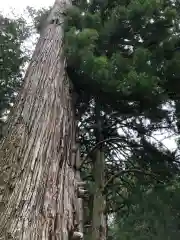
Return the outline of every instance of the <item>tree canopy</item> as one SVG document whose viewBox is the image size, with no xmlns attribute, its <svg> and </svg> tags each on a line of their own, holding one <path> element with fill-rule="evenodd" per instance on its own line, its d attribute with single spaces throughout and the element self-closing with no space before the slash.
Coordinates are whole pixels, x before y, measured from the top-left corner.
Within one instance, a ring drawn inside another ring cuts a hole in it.
<svg viewBox="0 0 180 240">
<path fill-rule="evenodd" d="M 148 201 L 142 190 L 144 188 L 149 189 L 155 186 L 160 182 L 168 182 L 179 174 L 179 165 L 178 148 L 173 152 L 156 139 L 154 142 L 154 135 L 156 131 L 178 134 L 178 122 L 179 90 L 177 89 L 179 77 L 179 18 L 178 13 L 180 4 L 176 1 L 136 1 L 117 1 L 76 1 L 73 7 L 67 12 L 67 21 L 65 29 L 65 37 L 68 75 L 73 82 L 80 97 L 79 109 L 83 112 L 81 126 L 82 135 L 80 136 L 86 152 L 96 144 L 94 136 L 95 130 L 95 106 L 98 100 L 101 110 L 101 119 L 104 139 L 112 139 L 106 142 L 104 149 L 106 156 L 106 185 L 105 193 L 108 207 L 107 212 L 119 214 L 122 218 L 127 216 L 122 209 L 130 208 L 130 214 L 124 224 L 119 225 L 119 232 L 118 239 L 126 230 L 125 223 L 133 233 L 128 235 L 126 239 L 133 239 L 140 236 L 144 239 L 150 239 L 159 236 L 153 232 L 155 226 L 146 223 L 150 229 L 150 234 L 143 235 L 147 229 L 136 232 L 135 225 L 132 230 L 132 220 L 136 224 L 136 214 L 140 216 L 142 228 L 144 215 L 148 215 L 148 221 L 157 218 L 156 231 L 161 227 L 161 233 L 166 230 L 160 237 L 167 236 L 178 238 L 178 231 L 173 235 L 174 229 L 166 226 L 173 223 L 174 215 L 164 227 L 163 221 L 172 214 L 168 207 L 166 216 L 159 217 L 166 204 L 161 205 L 161 210 L 154 214 L 161 202 L 153 191 L 152 197 L 155 205 L 155 210 L 151 207 L 152 198 Z M 170 194 L 162 186 L 163 198 L 170 200 Z M 134 188 L 140 192 L 141 199 L 133 199 Z M 130 207 L 136 204 L 135 209 Z M 143 196 L 146 201 L 141 201 Z M 87 167 L 84 172 L 87 173 Z M 142 208 L 144 203 L 146 207 Z"/>
</svg>

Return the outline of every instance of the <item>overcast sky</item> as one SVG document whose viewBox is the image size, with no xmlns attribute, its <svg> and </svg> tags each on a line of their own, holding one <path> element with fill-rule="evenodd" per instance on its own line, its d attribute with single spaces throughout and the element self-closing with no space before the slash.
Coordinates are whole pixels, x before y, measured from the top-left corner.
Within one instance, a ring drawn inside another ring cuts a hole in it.
<svg viewBox="0 0 180 240">
<path fill-rule="evenodd" d="M 14 9 L 16 13 L 23 13 L 23 9 L 25 9 L 27 5 L 37 8 L 46 7 L 51 6 L 54 2 L 54 0 L 32 0 L 28 1 L 24 0 L 1 0 L 0 7 L 0 11 L 1 11 L 6 14 L 8 14 L 12 8 Z"/>
<path fill-rule="evenodd" d="M 2 12 L 4 16 L 11 16 L 13 17 L 12 13 L 16 15 L 14 16 L 19 16 L 23 15 L 28 21 L 29 19 L 26 11 L 26 13 L 25 14 L 25 10 L 27 6 L 34 7 L 32 8 L 39 9 L 45 7 L 45 8 L 53 5 L 53 4 L 55 0 L 29 0 L 31 1 L 23 0 L 0 0 L 1 1 L 0 6 L 0 12 Z M 35 50 L 34 49 L 34 44 L 36 41 L 36 37 L 33 35 L 25 44 L 27 49 L 28 49 L 31 51 Z"/>
</svg>

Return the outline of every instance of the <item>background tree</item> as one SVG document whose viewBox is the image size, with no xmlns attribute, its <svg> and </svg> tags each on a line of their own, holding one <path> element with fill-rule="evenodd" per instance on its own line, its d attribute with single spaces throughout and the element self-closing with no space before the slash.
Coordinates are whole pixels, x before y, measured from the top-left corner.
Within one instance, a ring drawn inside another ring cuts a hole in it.
<svg viewBox="0 0 180 240">
<path fill-rule="evenodd" d="M 132 179 L 138 179 L 137 184 L 148 186 L 156 185 L 160 181 L 168 181 L 179 173 L 179 164 L 177 152 L 168 149 L 154 137 L 155 131 L 165 131 L 175 135 L 177 114 L 173 115 L 173 102 L 178 96 L 178 90 L 170 86 L 171 82 L 175 82 L 174 76 L 178 75 L 178 61 L 179 33 L 178 16 L 179 4 L 171 1 L 140 1 L 93 1 L 89 2 L 75 1 L 73 9 L 68 10 L 66 34 L 67 71 L 74 84 L 79 95 L 77 106 L 77 112 L 80 116 L 80 137 L 82 152 L 88 155 L 83 162 L 85 163 L 81 169 L 84 173 L 84 177 L 90 185 L 91 190 L 96 182 L 91 176 L 95 159 L 92 149 L 103 148 L 105 155 L 105 187 L 104 192 L 107 202 L 106 214 L 113 213 L 122 207 L 119 203 L 118 194 L 123 198 L 122 189 L 125 184 L 131 184 Z M 104 141 L 97 143 L 95 134 L 97 126 L 95 115 L 96 101 L 98 97 L 100 107 L 102 132 Z M 168 103 L 170 107 L 165 108 Z"/>
<path fill-rule="evenodd" d="M 15 100 L 15 97 L 19 91 L 20 87 L 22 83 L 23 67 L 27 60 L 27 55 L 25 51 L 24 52 L 22 46 L 24 42 L 30 35 L 29 29 L 30 30 L 26 23 L 26 22 L 23 18 L 19 18 L 14 20 L 0 15 L 0 73 L 0 120 L 1 136 L 2 134 L 2 128 L 4 125 L 4 119 L 7 115 L 13 104 Z"/>
<path fill-rule="evenodd" d="M 150 188 L 143 189 L 136 185 L 133 192 L 129 198 L 130 203 L 128 208 L 122 208 L 121 213 L 124 213 L 120 216 L 119 212 L 116 216 L 115 220 L 112 225 L 111 231 L 109 233 L 109 239 L 144 239 L 179 239 L 180 234 L 179 223 L 179 208 L 178 204 L 179 200 L 179 179 L 175 180 L 165 185 L 161 185 Z"/>
</svg>

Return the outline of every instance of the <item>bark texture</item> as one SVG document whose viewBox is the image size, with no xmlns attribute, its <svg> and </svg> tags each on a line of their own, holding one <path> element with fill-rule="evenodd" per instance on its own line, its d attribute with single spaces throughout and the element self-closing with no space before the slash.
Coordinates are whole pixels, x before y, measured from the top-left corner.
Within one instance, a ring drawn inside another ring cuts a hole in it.
<svg viewBox="0 0 180 240">
<path fill-rule="evenodd" d="M 65 59 L 63 53 L 63 12 L 70 4 L 69 0 L 56 0 L 55 4 L 48 18 L 46 27 L 43 31 L 37 45 L 25 77 L 25 84 L 19 96 L 16 106 L 9 122 L 6 138 L 2 142 L 0 148 L 0 171 L 1 210 L 0 219 L 0 239 L 44 240 L 57 239 L 62 240 L 75 239 L 81 239 L 77 232 L 82 231 L 81 206 L 81 199 L 78 198 L 78 183 L 80 179 L 79 173 L 73 170 L 73 166 L 77 158 L 77 147 L 75 147 L 75 133 L 76 125 L 73 108 L 72 97 L 69 91 L 70 85 L 69 81 L 65 72 Z"/>
<path fill-rule="evenodd" d="M 96 150 L 96 159 L 94 165 L 94 179 L 95 183 L 94 192 L 93 206 L 92 221 L 92 240 L 106 240 L 106 223 L 105 210 L 106 206 L 105 197 L 103 193 L 104 188 L 104 184 L 105 172 L 104 174 L 105 168 L 105 163 L 104 152 L 100 150 Z"/>
<path fill-rule="evenodd" d="M 93 170 L 94 182 L 95 186 L 94 187 L 93 202 L 92 223 L 92 240 L 106 240 L 106 218 L 105 213 L 106 205 L 104 193 L 105 175 L 105 158 L 103 148 L 101 145 L 99 148 L 95 150 L 95 156 Z M 96 143 L 102 142 L 104 138 L 102 132 L 102 124 L 101 113 L 100 111 L 101 107 L 97 99 L 95 107 L 95 113 L 96 123 L 97 127 L 95 132 L 96 138 Z"/>
</svg>

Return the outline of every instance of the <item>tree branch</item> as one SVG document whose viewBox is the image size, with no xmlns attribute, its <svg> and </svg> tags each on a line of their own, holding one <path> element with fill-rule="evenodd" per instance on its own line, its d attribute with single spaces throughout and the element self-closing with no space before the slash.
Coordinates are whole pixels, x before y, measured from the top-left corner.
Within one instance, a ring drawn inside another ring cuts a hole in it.
<svg viewBox="0 0 180 240">
<path fill-rule="evenodd" d="M 106 183 L 104 187 L 104 191 L 106 189 L 110 182 L 111 182 L 117 177 L 122 174 L 131 173 L 140 173 L 142 174 L 156 177 L 156 175 L 152 173 L 148 172 L 143 172 L 142 170 L 138 169 L 130 169 L 126 170 L 123 170 L 117 173 L 110 178 Z"/>
<path fill-rule="evenodd" d="M 111 141 L 122 141 L 122 140 L 127 142 L 127 141 L 124 136 L 122 137 L 114 137 L 106 139 L 103 140 L 97 143 L 89 152 L 82 161 L 79 167 L 78 166 L 78 170 L 82 167 L 85 162 L 90 156 L 98 147 L 104 145 L 102 144 L 107 143 Z"/>
</svg>

